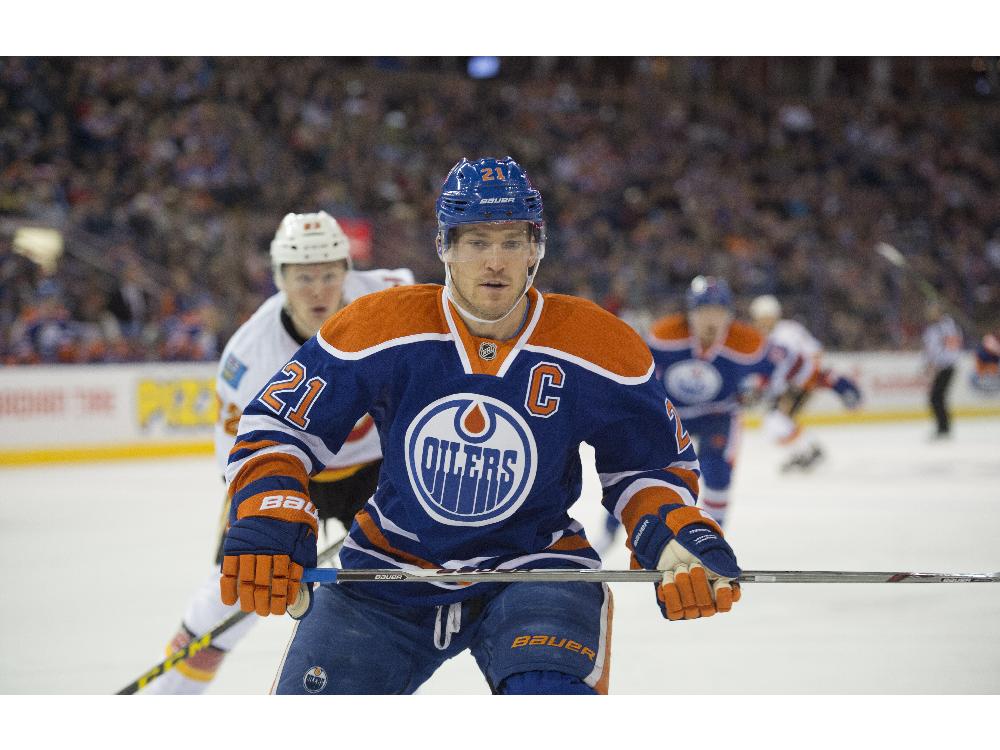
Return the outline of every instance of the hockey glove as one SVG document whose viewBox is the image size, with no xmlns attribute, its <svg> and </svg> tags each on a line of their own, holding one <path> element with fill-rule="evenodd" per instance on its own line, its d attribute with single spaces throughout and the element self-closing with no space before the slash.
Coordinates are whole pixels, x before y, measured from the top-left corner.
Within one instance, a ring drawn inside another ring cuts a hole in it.
<svg viewBox="0 0 1000 750">
<path fill-rule="evenodd" d="M 664 547 L 657 564 L 657 569 L 663 571 L 661 582 L 657 586 L 657 597 L 663 616 L 670 620 L 693 619 L 712 616 L 717 612 L 728 612 L 740 597 L 739 577 L 740 571 L 733 551 L 715 524 L 705 521 L 695 521 L 680 528 Z"/>
<path fill-rule="evenodd" d="M 302 617 L 309 602 L 300 602 L 300 583 L 304 568 L 317 566 L 317 513 L 311 502 L 296 496 L 271 495 L 266 497 L 256 496 L 241 503 L 236 513 L 237 518 L 227 531 L 223 547 L 222 577 L 219 583 L 222 602 L 230 606 L 239 601 L 241 610 L 247 612 L 255 611 L 259 616 L 282 615 L 289 609 L 297 610 Z M 310 589 L 301 587 L 307 597 Z"/>
<path fill-rule="evenodd" d="M 849 409 L 856 409 L 860 404 L 862 396 L 860 390 L 854 381 L 844 376 L 838 376 L 831 386 L 831 387 L 839 396 L 845 407 Z"/>
</svg>

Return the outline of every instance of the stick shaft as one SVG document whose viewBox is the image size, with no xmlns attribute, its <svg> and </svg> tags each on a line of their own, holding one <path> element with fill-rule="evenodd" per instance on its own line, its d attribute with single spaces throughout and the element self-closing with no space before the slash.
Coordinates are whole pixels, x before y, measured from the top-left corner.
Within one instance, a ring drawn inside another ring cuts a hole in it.
<svg viewBox="0 0 1000 750">
<path fill-rule="evenodd" d="M 465 584 L 481 582 L 507 583 L 523 581 L 546 582 L 584 581 L 605 582 L 658 582 L 662 575 L 659 571 L 641 570 L 542 569 L 520 570 L 491 570 L 462 572 L 433 570 L 421 571 L 407 571 L 395 569 L 358 569 L 312 568 L 305 571 L 302 582 L 388 582 L 411 582 Z M 850 571 L 795 571 L 750 570 L 742 572 L 740 583 L 929 583 L 1000 582 L 1000 574 L 963 573 L 872 572 Z"/>
<path fill-rule="evenodd" d="M 183 647 L 172 653 L 163 661 L 155 665 L 119 691 L 118 695 L 130 695 L 136 693 L 148 684 L 190 657 L 211 645 L 213 641 L 254 612 L 239 611 L 230 615 L 207 632 L 193 639 Z M 336 556 L 343 544 L 344 537 L 317 554 L 317 562 L 329 562 Z"/>
</svg>

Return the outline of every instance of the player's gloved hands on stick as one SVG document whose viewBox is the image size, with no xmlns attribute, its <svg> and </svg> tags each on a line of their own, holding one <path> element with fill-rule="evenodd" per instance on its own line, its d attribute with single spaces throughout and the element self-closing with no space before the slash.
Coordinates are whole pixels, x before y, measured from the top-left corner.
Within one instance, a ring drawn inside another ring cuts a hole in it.
<svg viewBox="0 0 1000 750">
<path fill-rule="evenodd" d="M 240 505 L 238 516 L 227 531 L 223 548 L 222 577 L 220 581 L 221 598 L 224 604 L 231 605 L 239 601 L 241 610 L 247 612 L 255 611 L 259 616 L 281 615 L 288 611 L 295 616 L 304 616 L 310 603 L 310 588 L 300 584 L 304 568 L 316 566 L 317 520 L 311 515 L 316 512 L 311 503 L 300 498 L 279 497 L 284 507 L 266 508 L 267 498 L 262 501 L 252 498 Z M 247 503 L 257 504 L 257 508 L 243 508 Z M 280 513 L 270 514 L 267 510 L 276 510 Z M 254 515 L 255 511 L 267 515 Z M 290 520 L 273 517 L 279 515 Z"/>
<path fill-rule="evenodd" d="M 728 612 L 740 597 L 738 578 L 741 572 L 732 549 L 713 524 L 696 522 L 682 527 L 663 549 L 656 567 L 664 573 L 657 587 L 657 597 L 663 616 L 670 620 L 693 619 L 712 616 L 717 612 Z"/>
</svg>

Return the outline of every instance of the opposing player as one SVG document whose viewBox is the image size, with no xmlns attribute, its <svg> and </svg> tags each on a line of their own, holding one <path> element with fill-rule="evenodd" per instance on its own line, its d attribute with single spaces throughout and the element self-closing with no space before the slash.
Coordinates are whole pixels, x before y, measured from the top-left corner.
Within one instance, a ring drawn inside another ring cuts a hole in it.
<svg viewBox="0 0 1000 750">
<path fill-rule="evenodd" d="M 717 523 L 697 508 L 698 463 L 692 443 L 655 377 L 649 349 L 627 325 L 590 302 L 570 296 L 541 294 L 531 285 L 546 250 L 542 200 L 519 165 L 509 158 L 459 162 L 448 174 L 437 202 L 437 250 L 445 268 L 445 285 L 423 285 L 389 290 L 362 298 L 336 315 L 294 355 L 303 377 L 295 390 L 279 375 L 246 407 L 227 471 L 232 508 L 224 549 L 221 599 L 263 615 L 310 608 L 297 627 L 274 687 L 277 693 L 411 693 L 447 659 L 469 648 L 494 693 L 605 693 L 609 682 L 612 602 L 608 586 L 592 582 L 453 585 L 434 583 L 324 584 L 313 593 L 299 585 L 303 569 L 316 564 L 316 525 L 308 479 L 339 446 L 365 411 L 374 415 L 385 455 L 376 494 L 356 516 L 341 558 L 345 568 L 459 569 L 598 568 L 600 563 L 580 525 L 566 513 L 581 492 L 580 443 L 586 440 L 594 449 L 607 509 L 625 522 L 635 565 L 663 571 L 656 598 L 668 619 L 695 618 L 729 610 L 739 595 L 737 562 Z"/>
<path fill-rule="evenodd" d="M 971 380 L 973 387 L 984 393 L 993 394 L 1000 392 L 1000 327 L 993 333 L 988 333 L 983 336 L 976 350 L 975 367 Z"/>
<path fill-rule="evenodd" d="M 244 408 L 278 369 L 283 368 L 278 377 L 286 392 L 305 387 L 304 411 L 309 405 L 309 384 L 303 384 L 302 369 L 290 360 L 298 348 L 317 332 L 325 320 L 352 301 L 368 293 L 414 282 L 410 269 L 360 271 L 352 270 L 348 238 L 334 219 L 323 211 L 315 213 L 285 215 L 271 244 L 270 253 L 278 292 L 263 303 L 250 319 L 237 330 L 222 353 L 216 384 L 221 413 L 215 429 L 215 454 L 223 474 L 236 434 L 236 428 Z M 309 484 L 309 493 L 320 520 L 335 519 L 349 529 L 355 513 L 374 492 L 381 463 L 381 451 L 372 416 L 364 414 L 355 421 L 338 451 L 325 454 Z M 144 693 L 202 693 L 214 677 L 224 657 L 255 623 L 254 617 L 243 620 L 204 649 L 148 685 Z M 169 654 L 205 632 L 239 608 L 222 605 L 218 594 L 222 536 L 215 568 L 192 598 L 176 635 L 166 647 Z M 354 326 L 370 326 L 374 321 L 355 320 Z M 229 516 L 228 497 L 224 513 Z"/>
<path fill-rule="evenodd" d="M 797 417 L 815 390 L 822 387 L 834 389 L 847 409 L 857 409 L 861 402 L 861 391 L 855 381 L 824 366 L 821 359 L 823 346 L 798 320 L 783 319 L 780 302 L 772 295 L 761 295 L 752 300 L 749 310 L 754 327 L 789 360 L 798 357 L 808 366 L 801 366 L 787 374 L 787 390 L 769 398 L 762 426 L 766 435 L 784 449 L 786 456 L 781 465 L 781 471 L 810 470 L 823 456 L 823 450 L 813 435 L 801 425 Z"/>
<path fill-rule="evenodd" d="M 701 504 L 721 526 L 725 521 L 730 497 L 732 473 L 738 450 L 741 427 L 741 401 L 749 391 L 760 389 L 768 396 L 784 391 L 789 378 L 804 372 L 808 374 L 811 365 L 795 354 L 789 356 L 772 346 L 750 325 L 734 319 L 732 293 L 726 280 L 710 276 L 698 276 L 692 281 L 686 297 L 686 312 L 666 316 L 653 324 L 648 341 L 654 357 L 657 375 L 690 434 L 697 442 L 702 474 Z"/>
</svg>

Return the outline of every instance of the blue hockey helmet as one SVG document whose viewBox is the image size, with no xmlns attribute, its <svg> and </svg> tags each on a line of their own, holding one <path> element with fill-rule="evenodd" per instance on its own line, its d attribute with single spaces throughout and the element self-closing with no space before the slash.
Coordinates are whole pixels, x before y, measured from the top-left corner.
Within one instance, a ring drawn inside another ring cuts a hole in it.
<svg viewBox="0 0 1000 750">
<path fill-rule="evenodd" d="M 732 293 L 728 283 L 723 279 L 712 276 L 698 276 L 692 281 L 686 296 L 686 306 L 689 311 L 701 306 L 712 305 L 720 306 L 729 309 L 733 307 Z"/>
<path fill-rule="evenodd" d="M 480 223 L 528 222 L 533 227 L 533 237 L 538 247 L 538 258 L 543 257 L 545 240 L 542 199 L 539 191 L 532 186 L 526 172 L 508 155 L 505 159 L 483 158 L 473 162 L 463 158 L 451 169 L 444 182 L 435 206 L 438 225 L 438 251 L 441 256 L 447 247 L 451 230 L 462 225 Z"/>
</svg>

